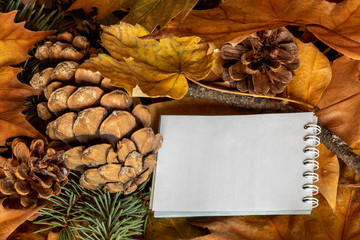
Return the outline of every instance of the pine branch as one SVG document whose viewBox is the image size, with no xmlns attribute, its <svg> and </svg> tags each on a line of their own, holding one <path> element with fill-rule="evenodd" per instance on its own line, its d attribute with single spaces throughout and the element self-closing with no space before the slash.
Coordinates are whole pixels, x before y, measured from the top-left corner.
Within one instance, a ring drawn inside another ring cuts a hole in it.
<svg viewBox="0 0 360 240">
<path fill-rule="evenodd" d="M 121 193 L 110 194 L 101 190 L 91 191 L 85 189 L 74 180 L 70 180 L 68 184 L 63 188 L 60 194 L 49 199 L 54 205 L 51 209 L 43 209 L 39 212 L 42 216 L 40 220 L 34 223 L 46 225 L 48 227 L 38 231 L 38 232 L 50 229 L 60 230 L 59 237 L 60 240 L 70 239 L 91 240 L 108 240 L 131 239 L 135 236 L 142 235 L 144 231 L 146 219 L 150 212 L 139 193 L 135 193 L 126 196 Z M 139 186 L 140 191 L 144 191 L 148 180 Z M 147 189 L 143 195 L 149 196 L 149 190 Z"/>
<path fill-rule="evenodd" d="M 189 89 L 186 96 L 190 97 L 217 101 L 226 103 L 237 107 L 255 110 L 258 112 L 297 112 L 297 110 L 290 106 L 288 102 L 270 99 L 253 97 L 249 96 L 237 95 L 213 90 L 197 85 L 198 84 L 189 83 Z M 319 136 L 321 141 L 326 147 L 337 155 L 341 159 L 360 177 L 360 157 L 354 153 L 350 147 L 340 138 L 323 126 L 320 125 L 322 132 Z"/>
</svg>

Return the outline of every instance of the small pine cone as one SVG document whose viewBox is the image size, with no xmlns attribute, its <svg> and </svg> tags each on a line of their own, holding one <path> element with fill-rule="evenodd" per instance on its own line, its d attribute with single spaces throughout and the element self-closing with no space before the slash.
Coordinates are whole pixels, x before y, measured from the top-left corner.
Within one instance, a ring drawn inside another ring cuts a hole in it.
<svg viewBox="0 0 360 240">
<path fill-rule="evenodd" d="M 234 87 L 243 92 L 247 92 L 260 95 L 273 96 L 284 91 L 286 86 L 295 76 L 294 72 L 299 66 L 299 59 L 295 56 L 298 52 L 298 48 L 291 33 L 287 31 L 279 29 L 262 31 L 255 33 L 234 47 L 229 44 L 223 46 L 220 51 L 221 54 L 224 59 L 224 69 L 222 77 L 224 81 L 228 81 Z"/>
<path fill-rule="evenodd" d="M 100 188 L 111 193 L 121 192 L 128 194 L 136 190 L 138 186 L 146 180 L 152 172 L 156 163 L 156 153 L 161 146 L 162 142 L 162 134 L 154 134 L 152 129 L 146 127 L 135 132 L 128 138 L 123 138 L 117 142 L 115 149 L 109 144 L 104 143 L 91 146 L 85 149 L 83 146 L 73 148 L 65 152 L 64 157 L 64 161 L 67 167 L 74 170 L 78 170 L 83 172 L 80 181 L 81 185 L 87 189 L 94 190 Z"/>
<path fill-rule="evenodd" d="M 66 185 L 69 171 L 63 163 L 63 151 L 57 151 L 52 148 L 47 148 L 42 140 L 38 139 L 33 140 L 29 147 L 19 138 L 13 140 L 11 147 L 12 151 L 12 158 L 5 158 L 0 155 L 0 192 L 3 197 L 5 197 L 5 204 L 12 208 L 17 208 L 22 207 L 27 208 L 31 208 L 35 207 L 40 199 L 46 199 L 52 196 L 60 194 L 61 186 Z"/>
</svg>

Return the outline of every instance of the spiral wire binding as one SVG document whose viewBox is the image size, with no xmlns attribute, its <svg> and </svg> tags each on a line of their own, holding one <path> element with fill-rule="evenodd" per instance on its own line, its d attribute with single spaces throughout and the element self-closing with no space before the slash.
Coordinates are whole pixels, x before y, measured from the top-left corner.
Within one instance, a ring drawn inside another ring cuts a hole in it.
<svg viewBox="0 0 360 240">
<path fill-rule="evenodd" d="M 319 175 L 313 171 L 319 169 L 319 163 L 315 159 L 319 157 L 319 150 L 315 148 L 320 144 L 320 139 L 316 135 L 320 135 L 321 129 L 318 125 L 311 123 L 304 125 L 304 130 L 313 130 L 314 134 L 309 134 L 304 137 L 304 141 L 308 142 L 313 146 L 308 146 L 303 149 L 304 152 L 312 155 L 312 158 L 308 158 L 303 161 L 304 165 L 312 168 L 312 171 L 307 171 L 303 173 L 303 178 L 308 178 L 312 180 L 312 183 L 308 183 L 303 185 L 303 189 L 306 190 L 311 190 L 312 192 L 312 196 L 311 196 L 306 196 L 301 200 L 306 203 L 311 203 L 313 208 L 318 207 L 319 203 L 318 199 L 314 197 L 313 196 L 314 195 L 318 194 L 319 190 L 317 186 L 313 184 L 319 180 Z"/>
</svg>

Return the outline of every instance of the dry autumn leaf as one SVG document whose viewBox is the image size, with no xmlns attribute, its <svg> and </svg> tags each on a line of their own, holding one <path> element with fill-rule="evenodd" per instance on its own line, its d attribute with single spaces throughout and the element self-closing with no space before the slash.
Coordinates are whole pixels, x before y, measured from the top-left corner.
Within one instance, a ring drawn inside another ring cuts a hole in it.
<svg viewBox="0 0 360 240">
<path fill-rule="evenodd" d="M 221 42 L 237 43 L 243 40 L 252 33 L 262 30 L 277 28 L 287 25 L 296 25 L 305 26 L 322 41 L 342 53 L 352 58 L 360 59 L 360 33 L 358 30 L 358 26 L 360 14 L 360 2 L 356 0 L 346 0 L 340 3 L 332 3 L 325 0 L 294 0 L 290 1 L 278 0 L 229 0 L 221 2 L 218 8 L 206 10 L 198 10 L 190 12 L 184 21 L 175 21 L 159 32 L 153 35 L 153 37 L 175 36 L 191 36 L 195 35 L 211 42 Z"/>
<path fill-rule="evenodd" d="M 353 60 L 345 56 L 333 61 L 332 68 L 333 76 L 331 81 L 317 105 L 321 109 L 315 113 L 319 118 L 319 122 L 325 126 L 341 138 L 350 145 L 360 142 L 360 124 L 359 120 L 360 108 L 360 61 Z"/>
<path fill-rule="evenodd" d="M 101 54 L 98 57 L 87 60 L 79 67 L 94 71 L 99 71 L 106 77 L 112 79 L 112 84 L 124 88 L 131 94 L 136 95 L 133 91 L 139 91 L 151 97 L 168 96 L 176 99 L 180 99 L 185 95 L 188 89 L 188 85 L 185 76 L 193 80 L 200 80 L 206 77 L 210 72 L 214 59 L 213 53 L 208 54 L 208 44 L 199 44 L 200 38 L 196 37 L 174 38 L 158 40 L 144 40 L 137 38 L 148 33 L 144 28 L 139 25 L 133 26 L 122 22 L 121 24 L 108 27 L 104 27 L 102 37 L 102 45 L 109 51 L 111 55 Z"/>
<path fill-rule="evenodd" d="M 201 236 L 209 232 L 205 229 L 198 228 L 193 226 L 188 222 L 186 218 L 157 218 L 151 217 L 150 222 L 147 226 L 144 238 L 144 240 L 167 240 L 184 239 L 188 239 L 196 237 Z"/>
<path fill-rule="evenodd" d="M 315 106 L 319 100 L 326 88 L 329 84 L 331 79 L 331 68 L 330 63 L 326 56 L 321 53 L 312 43 L 304 43 L 299 40 L 295 38 L 295 41 L 299 48 L 299 52 L 297 55 L 300 61 L 300 66 L 295 72 L 295 77 L 287 86 L 285 90 L 284 94 L 291 99 Z"/>
<path fill-rule="evenodd" d="M 322 196 L 318 196 L 320 203 L 318 207 L 313 210 L 311 215 L 273 216 L 247 216 L 231 217 L 209 218 L 202 218 L 194 219 L 194 225 L 208 228 L 212 234 L 197 238 L 193 240 L 236 240 L 243 239 L 282 240 L 286 239 L 297 240 L 343 240 L 358 239 L 360 236 L 360 203 L 358 200 L 360 196 L 360 189 L 356 188 L 343 187 L 339 187 L 336 204 L 336 210 L 334 213 Z"/>
<path fill-rule="evenodd" d="M 8 13 L 0 13 L 0 47 L 1 51 L 0 60 L 0 68 L 7 65 L 15 65 L 20 63 L 26 60 L 31 57 L 27 53 L 30 49 L 34 47 L 35 43 L 40 41 L 46 37 L 54 33 L 56 31 L 44 31 L 36 32 L 28 30 L 24 28 L 25 22 L 19 23 L 15 23 L 14 21 L 17 11 L 13 11 Z"/>
<path fill-rule="evenodd" d="M 28 209 L 8 209 L 4 208 L 2 204 L 3 200 L 0 200 L 0 240 L 4 240 L 20 225 L 42 208 L 44 206 L 37 206 L 36 208 Z"/>
<path fill-rule="evenodd" d="M 319 188 L 320 193 L 324 196 L 331 208 L 335 211 L 336 205 L 336 200 L 338 184 L 340 169 L 339 162 L 337 156 L 325 147 L 326 146 L 322 144 L 317 147 L 320 152 L 320 156 L 317 160 L 319 163 L 320 168 L 316 171 L 319 176 L 319 180 L 316 184 Z"/>
<path fill-rule="evenodd" d="M 145 27 L 148 31 L 152 32 L 157 26 L 163 27 L 172 19 L 177 16 L 183 20 L 186 16 L 196 4 L 199 0 L 184 0 L 180 1 L 174 0 L 156 0 L 158 1 L 150 0 L 121 0 L 117 1 L 107 0 L 103 1 L 93 0 L 76 0 L 68 10 L 83 9 L 87 13 L 91 12 L 93 7 L 97 7 L 99 12 L 96 18 L 100 19 L 104 18 L 112 12 L 118 10 L 130 9 L 130 11 L 122 21 L 135 25 L 135 24 L 139 24 Z"/>
<path fill-rule="evenodd" d="M 29 220 L 27 221 L 26 221 L 22 224 L 13 232 L 9 235 L 8 239 L 11 240 L 58 240 L 57 236 L 58 237 L 57 235 L 56 238 L 52 238 L 49 236 L 53 236 L 49 230 L 48 231 L 44 231 L 37 233 L 33 233 L 39 230 L 39 225 L 35 224 Z"/>
<path fill-rule="evenodd" d="M 129 3 L 126 3 L 130 1 L 126 0 L 116 0 L 118 1 L 110 0 L 101 0 L 103 1 L 95 0 L 76 0 L 70 7 L 67 11 L 69 11 L 77 9 L 83 9 L 87 14 L 91 12 L 95 6 L 98 10 L 97 19 L 101 19 L 105 17 L 114 11 L 123 9 L 125 10 Z"/>
<path fill-rule="evenodd" d="M 139 24 L 146 28 L 150 33 L 158 26 L 162 27 L 166 25 L 170 20 L 177 16 L 180 20 L 184 19 L 196 4 L 199 0 L 184 0 L 180 1 L 176 0 L 159 0 L 155 1 L 151 0 L 139 0 L 135 1 L 131 1 L 130 12 L 122 21 L 135 25 L 135 24 Z"/>
<path fill-rule="evenodd" d="M 37 94 L 35 90 L 29 86 L 18 81 L 16 76 L 21 70 L 7 66 L 18 64 L 31 57 L 27 53 L 27 51 L 34 47 L 34 44 L 53 33 L 54 31 L 33 32 L 24 28 L 24 23 L 15 23 L 14 20 L 16 13 L 16 11 L 8 13 L 0 13 L 0 47 L 2 51 L 0 58 L 0 129 L 1 133 L 0 140 L 0 145 L 4 145 L 6 140 L 11 137 L 19 136 L 38 137 L 43 136 L 25 120 L 25 116 L 21 113 L 24 109 L 25 98 L 29 96 Z"/>
<path fill-rule="evenodd" d="M 11 137 L 20 136 L 34 137 L 34 138 L 42 136 L 35 128 L 31 126 L 25 118 L 25 115 L 21 113 L 25 109 L 24 104 L 27 102 L 23 99 L 26 97 L 37 94 L 37 91 L 36 91 L 28 85 L 19 82 L 16 76 L 21 70 L 9 67 L 2 67 L 0 70 L 0 133 L 1 131 L 0 140 L 0 145 L 4 146 L 7 139 Z"/>
</svg>

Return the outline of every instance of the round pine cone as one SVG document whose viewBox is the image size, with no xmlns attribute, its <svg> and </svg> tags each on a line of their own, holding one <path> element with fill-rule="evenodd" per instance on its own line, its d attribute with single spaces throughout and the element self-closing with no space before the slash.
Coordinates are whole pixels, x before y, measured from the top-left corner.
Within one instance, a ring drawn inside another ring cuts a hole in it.
<svg viewBox="0 0 360 240">
<path fill-rule="evenodd" d="M 295 75 L 294 71 L 299 67 L 299 59 L 295 56 L 298 52 L 298 48 L 291 33 L 287 31 L 279 29 L 267 30 L 258 32 L 253 34 L 242 42 L 234 46 L 227 44 L 221 48 L 220 52 L 224 60 L 224 69 L 222 77 L 224 81 L 230 82 L 231 86 L 236 87 L 239 91 L 262 95 L 273 96 L 284 91 L 287 84 L 293 79 Z"/>
<path fill-rule="evenodd" d="M 94 190 L 100 188 L 111 193 L 120 192 L 127 194 L 131 193 L 136 190 L 138 186 L 146 180 L 152 172 L 156 163 L 156 153 L 161 146 L 162 142 L 162 134 L 155 134 L 151 128 L 143 128 L 133 133 L 129 138 L 124 138 L 117 142 L 115 149 L 109 144 L 104 143 L 91 146 L 87 148 L 80 146 L 71 149 L 65 152 L 64 157 L 66 166 L 71 169 L 83 172 L 80 180 L 80 184 L 87 189 Z"/>
<path fill-rule="evenodd" d="M 12 151 L 12 158 L 5 158 L 0 155 L 0 198 L 6 198 L 5 205 L 17 208 L 21 206 L 27 208 L 31 208 L 36 206 L 39 199 L 46 199 L 54 195 L 58 195 L 61 191 L 61 187 L 67 183 L 67 179 L 69 172 L 63 163 L 63 151 L 57 151 L 52 148 L 47 148 L 42 140 L 38 139 L 33 140 L 29 147 L 20 139 L 18 138 L 13 140 L 11 147 Z"/>
</svg>

